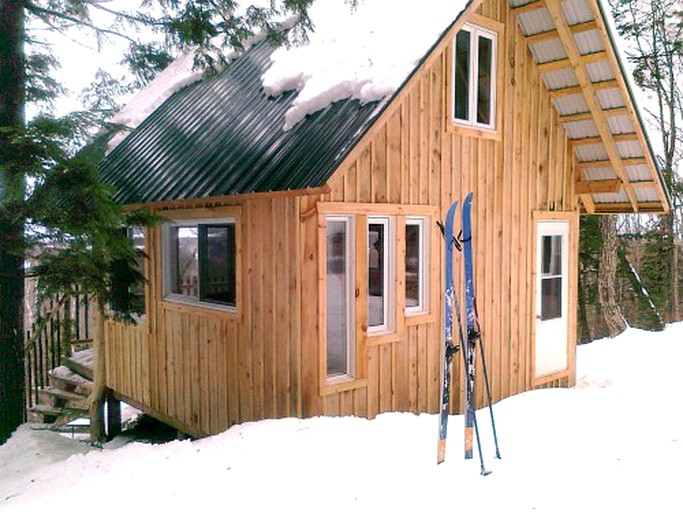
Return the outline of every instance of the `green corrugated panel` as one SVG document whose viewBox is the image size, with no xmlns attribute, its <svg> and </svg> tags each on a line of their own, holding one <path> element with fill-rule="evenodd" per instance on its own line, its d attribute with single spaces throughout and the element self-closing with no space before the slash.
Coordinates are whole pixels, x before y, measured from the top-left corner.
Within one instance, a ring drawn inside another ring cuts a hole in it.
<svg viewBox="0 0 683 512">
<path fill-rule="evenodd" d="M 336 102 L 325 109 L 309 116 L 288 132 L 283 131 L 284 116 L 295 96 L 292 91 L 274 98 L 268 97 L 263 91 L 260 78 L 269 65 L 273 48 L 265 41 L 254 46 L 217 76 L 188 86 L 175 94 L 154 112 L 105 158 L 101 166 L 102 180 L 116 189 L 115 199 L 121 203 L 156 202 L 258 192 L 290 190 L 321 186 L 326 182 L 347 153 L 362 136 L 376 112 L 376 103 L 363 105 L 354 100 Z"/>
</svg>

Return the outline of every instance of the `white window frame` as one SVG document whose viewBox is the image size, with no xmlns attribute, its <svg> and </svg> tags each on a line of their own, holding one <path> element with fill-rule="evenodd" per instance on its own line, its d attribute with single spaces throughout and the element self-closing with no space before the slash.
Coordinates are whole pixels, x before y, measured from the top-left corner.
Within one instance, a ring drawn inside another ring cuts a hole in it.
<svg viewBox="0 0 683 512">
<path fill-rule="evenodd" d="M 456 103 L 455 98 L 455 78 L 457 62 L 457 34 L 453 39 L 451 89 L 451 110 L 450 115 L 452 123 L 459 126 L 475 128 L 490 131 L 496 130 L 497 120 L 497 101 L 498 35 L 495 31 L 467 23 L 460 29 L 470 31 L 470 45 L 468 87 L 468 98 L 469 104 L 468 119 L 460 119 L 455 116 Z M 492 41 L 492 56 L 490 81 L 491 85 L 491 123 L 477 123 L 478 85 L 477 75 L 478 65 L 478 48 L 480 35 Z"/>
<path fill-rule="evenodd" d="M 429 270 L 429 243 L 427 225 L 428 227 L 428 218 L 415 216 L 407 216 L 405 220 L 406 227 L 411 225 L 419 227 L 418 248 L 418 255 L 420 259 L 418 267 L 418 305 L 414 306 L 405 306 L 405 312 L 406 316 L 414 316 L 428 312 L 429 282 L 426 278 Z M 405 238 L 407 243 L 407 235 Z"/>
<path fill-rule="evenodd" d="M 356 355 L 355 324 L 356 320 L 355 309 L 355 268 L 356 252 L 355 233 L 356 227 L 355 216 L 348 215 L 328 215 L 325 217 L 326 225 L 330 222 L 343 222 L 346 226 L 345 254 L 346 264 L 346 302 L 348 314 L 346 329 L 346 339 L 347 351 L 346 372 L 339 374 L 331 374 L 327 373 L 327 357 L 329 357 L 329 349 L 327 343 L 327 332 L 325 335 L 326 342 L 325 355 L 326 381 L 330 384 L 337 382 L 355 378 L 356 368 Z M 325 261 L 327 265 L 328 254 L 326 250 L 325 255 Z M 325 289 L 325 293 L 327 293 L 328 285 L 326 282 Z M 325 235 L 327 237 L 327 227 Z M 325 311 L 326 318 L 328 313 Z"/>
<path fill-rule="evenodd" d="M 384 237 L 383 242 L 384 250 L 383 273 L 383 323 L 376 325 L 370 325 L 369 316 L 370 303 L 369 280 L 370 265 L 369 254 L 367 263 L 368 271 L 368 335 L 374 335 L 392 333 L 395 329 L 395 305 L 396 287 L 395 280 L 396 272 L 395 217 L 386 215 L 372 215 L 367 217 L 368 235 L 368 243 L 369 245 L 370 227 L 371 224 L 378 224 L 384 226 Z"/>
<path fill-rule="evenodd" d="M 224 311 L 233 312 L 237 311 L 239 296 L 237 292 L 239 274 L 237 268 L 235 270 L 235 301 L 235 305 L 222 304 L 214 302 L 201 301 L 199 297 L 195 298 L 191 296 L 179 294 L 172 291 L 173 272 L 172 269 L 172 252 L 175 250 L 172 243 L 171 230 L 184 227 L 191 228 L 198 228 L 202 225 L 216 225 L 233 224 L 235 231 L 235 252 L 234 257 L 237 258 L 237 244 L 239 243 L 237 239 L 237 222 L 235 217 L 223 217 L 217 218 L 179 219 L 163 225 L 162 232 L 162 240 L 163 246 L 162 265 L 163 285 L 164 299 L 174 302 Z M 201 269 L 198 262 L 198 286 L 201 286 Z"/>
</svg>

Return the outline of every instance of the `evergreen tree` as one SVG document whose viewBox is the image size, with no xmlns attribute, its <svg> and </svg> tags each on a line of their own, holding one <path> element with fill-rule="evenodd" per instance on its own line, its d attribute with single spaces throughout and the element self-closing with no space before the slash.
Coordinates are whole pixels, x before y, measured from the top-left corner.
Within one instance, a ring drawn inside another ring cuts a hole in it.
<svg viewBox="0 0 683 512">
<path fill-rule="evenodd" d="M 241 11 L 235 0 L 169 0 L 141 1 L 138 8 L 117 9 L 99 0 L 0 0 L 0 443 L 4 442 L 24 418 L 23 333 L 24 257 L 30 252 L 40 260 L 35 270 L 42 293 L 56 296 L 65 301 L 77 290 L 86 291 L 103 305 L 112 300 L 112 268 L 118 274 L 139 278 L 130 268 L 135 255 L 122 230 L 125 225 L 144 224 L 151 220 L 142 213 L 127 213 L 112 203 L 110 192 L 98 182 L 96 170 L 96 150 L 78 151 L 92 132 L 93 124 L 116 108 L 115 104 L 102 101 L 102 91 L 109 91 L 120 82 L 102 72 L 85 96 L 93 109 L 58 119 L 41 116 L 27 123 L 25 115 L 27 101 L 47 106 L 64 90 L 49 75 L 59 60 L 31 29 L 38 28 L 47 33 L 68 35 L 71 30 L 88 30 L 105 45 L 108 38 L 124 39 L 130 44 L 125 60 L 132 69 L 134 79 L 122 85 L 126 90 L 144 84 L 169 62 L 175 52 L 193 49 L 197 65 L 210 70 L 225 64 L 224 46 L 240 49 L 248 38 L 257 32 L 264 32 L 275 42 L 283 42 L 283 34 L 272 20 L 277 16 L 296 15 L 296 21 L 288 28 L 293 37 L 302 39 L 311 27 L 307 12 L 312 0 L 282 0 L 265 7 L 252 5 Z"/>
</svg>

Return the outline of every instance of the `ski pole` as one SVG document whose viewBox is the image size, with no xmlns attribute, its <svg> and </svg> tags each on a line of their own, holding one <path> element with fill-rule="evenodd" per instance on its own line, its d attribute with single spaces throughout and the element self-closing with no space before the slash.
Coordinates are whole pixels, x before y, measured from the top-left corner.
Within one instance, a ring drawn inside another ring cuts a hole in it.
<svg viewBox="0 0 683 512">
<path fill-rule="evenodd" d="M 487 395 L 488 405 L 491 421 L 492 428 L 497 459 L 501 459 L 498 442 L 497 431 L 495 424 L 490 387 L 485 356 L 483 342 L 483 337 L 481 333 L 476 305 L 476 299 L 475 301 L 475 308 L 476 320 L 479 327 L 478 329 L 479 335 L 479 346 L 481 354 L 482 363 L 482 367 Z"/>
</svg>

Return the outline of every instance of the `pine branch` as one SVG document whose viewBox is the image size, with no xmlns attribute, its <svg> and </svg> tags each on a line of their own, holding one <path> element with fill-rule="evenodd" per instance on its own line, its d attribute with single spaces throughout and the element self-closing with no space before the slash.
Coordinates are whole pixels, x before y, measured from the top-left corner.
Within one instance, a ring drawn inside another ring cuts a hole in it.
<svg viewBox="0 0 683 512">
<path fill-rule="evenodd" d="M 99 35 L 112 35 L 126 40 L 132 43 L 136 43 L 136 41 L 128 36 L 120 32 L 95 25 L 88 21 L 55 10 L 44 8 L 29 2 L 26 5 L 27 11 L 36 16 L 53 29 L 64 35 L 65 35 L 64 29 L 57 26 L 52 19 L 56 18 L 83 27 L 87 28 Z"/>
</svg>

